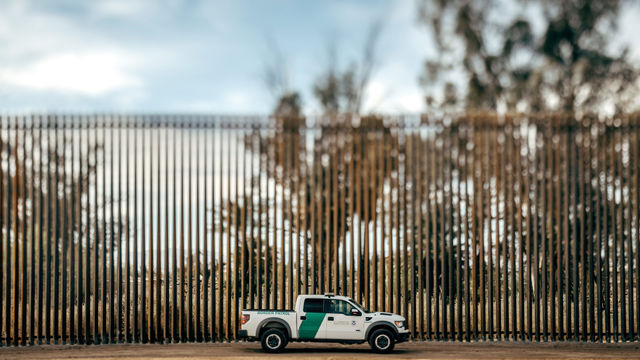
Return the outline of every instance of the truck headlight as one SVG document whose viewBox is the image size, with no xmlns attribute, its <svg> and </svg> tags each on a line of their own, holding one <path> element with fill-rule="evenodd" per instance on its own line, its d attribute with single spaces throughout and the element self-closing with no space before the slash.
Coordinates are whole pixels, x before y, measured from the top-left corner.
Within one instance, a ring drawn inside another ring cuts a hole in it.
<svg viewBox="0 0 640 360">
<path fill-rule="evenodd" d="M 405 321 L 395 321 L 395 325 L 399 328 L 404 328 L 405 326 Z"/>
</svg>

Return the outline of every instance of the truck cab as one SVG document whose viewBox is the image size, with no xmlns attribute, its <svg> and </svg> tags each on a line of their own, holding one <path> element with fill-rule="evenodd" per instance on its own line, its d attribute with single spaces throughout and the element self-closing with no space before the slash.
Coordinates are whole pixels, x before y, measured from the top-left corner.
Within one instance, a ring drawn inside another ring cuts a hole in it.
<svg viewBox="0 0 640 360">
<path fill-rule="evenodd" d="M 369 312 L 350 298 L 331 294 L 322 295 L 302 295 L 298 296 L 294 310 L 273 310 L 247 309 L 242 311 L 242 326 L 238 336 L 251 341 L 261 341 L 263 349 L 268 352 L 279 352 L 291 341 L 304 341 L 350 343 L 363 343 L 367 340 L 374 351 L 382 353 L 392 352 L 395 344 L 407 340 L 409 336 L 405 318 L 399 315 L 382 312 Z"/>
</svg>

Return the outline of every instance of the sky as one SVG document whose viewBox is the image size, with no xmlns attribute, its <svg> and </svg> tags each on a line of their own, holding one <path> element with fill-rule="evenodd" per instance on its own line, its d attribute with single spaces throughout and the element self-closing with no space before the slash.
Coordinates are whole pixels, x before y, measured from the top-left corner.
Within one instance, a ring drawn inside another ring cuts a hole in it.
<svg viewBox="0 0 640 360">
<path fill-rule="evenodd" d="M 273 43 L 285 56 L 291 88 L 301 91 L 304 109 L 309 114 L 320 110 L 311 93 L 313 81 L 327 66 L 329 44 L 335 43 L 339 64 L 344 66 L 360 57 L 371 23 L 383 18 L 383 28 L 378 45 L 378 64 L 365 94 L 364 111 L 417 112 L 424 110 L 424 93 L 418 81 L 425 59 L 435 51 L 425 27 L 419 24 L 416 17 L 415 0 L 333 0 L 319 1 L 297 0 L 111 0 L 93 1 L 71 0 L 0 0 L 0 111 L 113 112 L 125 111 L 148 112 L 201 112 L 223 114 L 264 114 L 273 109 L 275 101 L 263 81 L 265 65 L 272 57 Z M 640 48 L 634 14 L 625 14 L 621 22 L 621 39 L 628 39 L 636 59 Z"/>
</svg>

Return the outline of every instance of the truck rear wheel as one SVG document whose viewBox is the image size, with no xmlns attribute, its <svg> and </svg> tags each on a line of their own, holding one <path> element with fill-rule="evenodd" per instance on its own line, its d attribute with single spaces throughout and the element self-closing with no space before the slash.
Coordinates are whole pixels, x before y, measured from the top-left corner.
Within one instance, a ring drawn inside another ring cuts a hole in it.
<svg viewBox="0 0 640 360">
<path fill-rule="evenodd" d="M 262 335 L 261 339 L 261 343 L 263 350 L 267 352 L 274 353 L 282 351 L 287 344 L 287 339 L 285 335 L 281 330 L 274 328 L 265 331 Z"/>
<path fill-rule="evenodd" d="M 373 332 L 369 339 L 369 343 L 374 352 L 381 353 L 388 353 L 392 352 L 395 344 L 395 339 L 393 335 L 390 330 L 384 329 L 380 329 Z"/>
</svg>

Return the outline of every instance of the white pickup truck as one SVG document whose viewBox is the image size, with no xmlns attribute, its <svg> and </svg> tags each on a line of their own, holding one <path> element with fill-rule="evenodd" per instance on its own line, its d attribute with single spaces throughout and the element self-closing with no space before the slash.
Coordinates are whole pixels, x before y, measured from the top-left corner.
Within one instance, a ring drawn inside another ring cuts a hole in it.
<svg viewBox="0 0 640 360">
<path fill-rule="evenodd" d="M 392 351 L 395 344 L 408 340 L 410 334 L 404 317 L 394 314 L 382 312 L 369 312 L 350 298 L 331 294 L 323 295 L 298 295 L 295 310 L 270 310 L 248 309 L 242 311 L 242 326 L 238 337 L 252 341 L 261 340 L 262 348 L 268 352 L 279 352 L 291 341 L 333 342 L 359 344 L 368 341 L 373 350 L 380 353 L 388 353 Z"/>
</svg>

